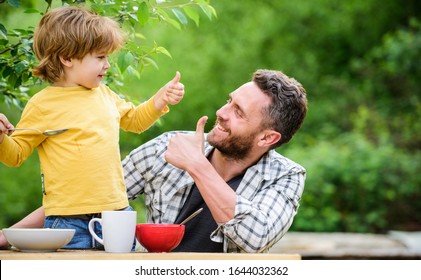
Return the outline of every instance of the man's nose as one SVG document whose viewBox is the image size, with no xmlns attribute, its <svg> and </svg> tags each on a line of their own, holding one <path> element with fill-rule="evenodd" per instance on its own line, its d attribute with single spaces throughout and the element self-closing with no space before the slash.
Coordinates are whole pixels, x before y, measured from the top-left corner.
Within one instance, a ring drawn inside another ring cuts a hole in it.
<svg viewBox="0 0 421 280">
<path fill-rule="evenodd" d="M 229 111 L 228 104 L 226 104 L 216 111 L 217 118 L 218 117 L 222 119 L 226 119 L 228 115 Z"/>
</svg>

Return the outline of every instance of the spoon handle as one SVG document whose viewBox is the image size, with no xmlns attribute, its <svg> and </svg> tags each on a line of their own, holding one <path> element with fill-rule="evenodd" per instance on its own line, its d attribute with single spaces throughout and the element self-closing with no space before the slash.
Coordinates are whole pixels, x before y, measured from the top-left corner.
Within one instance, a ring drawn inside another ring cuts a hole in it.
<svg viewBox="0 0 421 280">
<path fill-rule="evenodd" d="M 180 225 L 183 225 L 189 221 L 201 212 L 202 212 L 203 208 L 200 208 L 193 213 L 180 223 Z"/>
<path fill-rule="evenodd" d="M 43 133 L 39 130 L 34 128 L 15 128 L 12 130 L 28 130 L 35 131 L 39 133 Z"/>
</svg>

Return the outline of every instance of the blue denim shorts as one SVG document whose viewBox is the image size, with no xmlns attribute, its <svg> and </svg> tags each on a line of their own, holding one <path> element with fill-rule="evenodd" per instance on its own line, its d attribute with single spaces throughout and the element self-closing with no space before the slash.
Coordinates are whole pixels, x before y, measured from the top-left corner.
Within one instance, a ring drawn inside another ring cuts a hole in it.
<svg viewBox="0 0 421 280">
<path fill-rule="evenodd" d="M 93 249 L 104 250 L 103 245 L 98 242 L 93 238 L 88 229 L 89 219 L 71 218 L 64 216 L 47 216 L 45 219 L 44 228 L 69 229 L 76 229 L 75 234 L 71 241 L 67 245 L 62 248 L 66 249 Z M 97 235 L 102 239 L 102 228 L 100 223 L 94 223 L 94 230 Z M 133 211 L 133 208 L 130 206 L 121 211 Z M 134 251 L 135 245 L 135 239 L 133 249 Z"/>
</svg>

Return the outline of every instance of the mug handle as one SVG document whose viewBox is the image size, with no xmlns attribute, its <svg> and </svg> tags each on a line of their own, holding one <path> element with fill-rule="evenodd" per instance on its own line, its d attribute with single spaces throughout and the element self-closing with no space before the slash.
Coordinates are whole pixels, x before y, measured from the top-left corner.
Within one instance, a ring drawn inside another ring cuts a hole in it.
<svg viewBox="0 0 421 280">
<path fill-rule="evenodd" d="M 97 222 L 101 224 L 102 226 L 102 219 L 100 218 L 94 218 L 89 221 L 88 228 L 90 233 L 94 238 L 96 241 L 103 245 L 104 245 L 103 239 L 99 238 L 97 234 L 95 233 L 94 228 L 94 223 Z"/>
</svg>

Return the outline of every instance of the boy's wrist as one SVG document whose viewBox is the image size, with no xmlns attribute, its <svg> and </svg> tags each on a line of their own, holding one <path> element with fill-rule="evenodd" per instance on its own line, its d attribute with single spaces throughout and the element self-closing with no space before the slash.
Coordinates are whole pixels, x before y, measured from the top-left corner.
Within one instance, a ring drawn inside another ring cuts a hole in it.
<svg viewBox="0 0 421 280">
<path fill-rule="evenodd" d="M 155 107 L 158 111 L 162 111 L 167 105 L 163 100 L 155 96 L 153 100 L 153 102 Z"/>
</svg>

